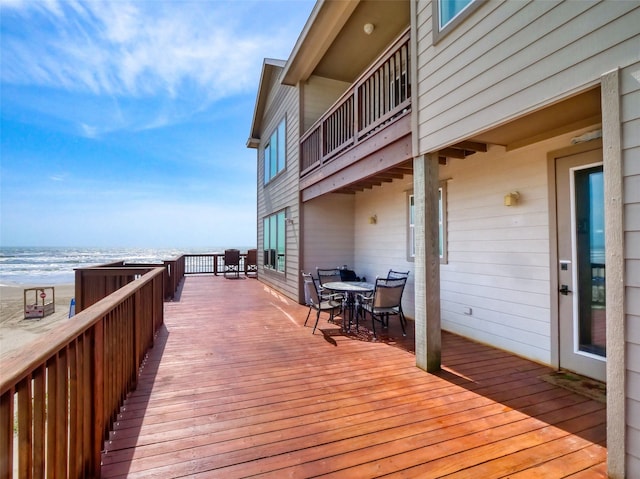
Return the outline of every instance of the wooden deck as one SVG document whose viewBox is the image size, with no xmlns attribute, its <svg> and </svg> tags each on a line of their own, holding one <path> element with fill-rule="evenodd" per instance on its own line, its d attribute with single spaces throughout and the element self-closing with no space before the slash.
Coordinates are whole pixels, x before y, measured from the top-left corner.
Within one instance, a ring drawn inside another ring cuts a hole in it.
<svg viewBox="0 0 640 479">
<path fill-rule="evenodd" d="M 368 478 L 372 477 L 461 478 L 606 478 L 605 405 L 551 385 L 539 378 L 548 368 L 450 334 L 443 334 L 443 372 L 433 376 L 415 367 L 411 332 L 404 343 L 394 326 L 387 337 L 373 343 L 364 333 L 355 338 L 338 334 L 337 326 L 320 321 L 325 333 L 310 334 L 312 324 L 302 327 L 308 310 L 252 279 L 232 280 L 209 276 L 188 276 L 178 299 L 165 305 L 165 324 L 143 369 L 137 390 L 129 398 L 103 455 L 102 477 L 221 477 L 227 479 L 246 477 L 305 477 Z"/>
</svg>

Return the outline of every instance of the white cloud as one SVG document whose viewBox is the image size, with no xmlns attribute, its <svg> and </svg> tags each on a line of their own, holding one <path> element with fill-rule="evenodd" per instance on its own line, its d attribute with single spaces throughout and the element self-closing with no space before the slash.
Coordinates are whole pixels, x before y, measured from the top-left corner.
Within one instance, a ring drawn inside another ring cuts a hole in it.
<svg viewBox="0 0 640 479">
<path fill-rule="evenodd" d="M 3 0 L 3 7 L 20 9 L 20 14 L 35 23 L 33 32 L 26 32 L 3 39 L 3 81 L 16 84 L 25 83 L 83 92 L 133 97 L 166 94 L 175 97 L 185 88 L 201 90 L 203 97 L 210 101 L 254 87 L 263 57 L 293 45 L 296 33 L 243 27 L 240 22 L 248 6 L 245 2 L 76 2 L 49 0 L 45 2 L 25 2 Z"/>
</svg>

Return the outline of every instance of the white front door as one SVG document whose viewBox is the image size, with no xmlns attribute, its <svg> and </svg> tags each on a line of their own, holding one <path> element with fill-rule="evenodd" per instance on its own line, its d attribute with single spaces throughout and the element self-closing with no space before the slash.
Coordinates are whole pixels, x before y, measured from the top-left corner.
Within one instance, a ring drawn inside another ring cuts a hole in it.
<svg viewBox="0 0 640 479">
<path fill-rule="evenodd" d="M 556 200 L 558 241 L 558 286 L 559 356 L 560 367 L 602 381 L 606 381 L 606 305 L 605 301 L 606 273 L 604 234 L 604 181 L 601 148 L 585 152 L 556 158 Z"/>
</svg>

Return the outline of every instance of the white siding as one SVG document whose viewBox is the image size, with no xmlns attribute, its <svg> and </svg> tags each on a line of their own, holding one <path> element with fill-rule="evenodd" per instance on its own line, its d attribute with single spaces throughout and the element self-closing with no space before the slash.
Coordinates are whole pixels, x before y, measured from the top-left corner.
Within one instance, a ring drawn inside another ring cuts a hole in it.
<svg viewBox="0 0 640 479">
<path fill-rule="evenodd" d="M 590 1 L 574 2 L 487 2 L 436 45 L 432 44 L 431 1 L 420 1 L 418 8 L 417 32 L 418 72 L 419 83 L 414 105 L 417 109 L 419 152 L 430 152 L 519 116 L 597 83 L 601 74 L 619 66 L 625 66 L 640 59 L 639 41 L 640 7 L 637 2 L 612 1 L 600 3 Z"/>
<path fill-rule="evenodd" d="M 413 189 L 413 177 L 406 174 L 404 178 L 372 188 L 356 195 L 355 222 L 355 269 L 358 275 L 365 276 L 371 283 L 377 276 L 385 277 L 390 269 L 401 271 L 410 271 L 409 277 L 406 288 L 403 294 L 403 310 L 407 317 L 413 318 L 415 314 L 414 263 L 407 260 L 408 210 L 407 200 L 407 192 Z M 368 220 L 374 213 L 377 217 L 377 224 L 370 224 Z"/>
<path fill-rule="evenodd" d="M 261 120 L 260 143 L 257 168 L 258 176 L 257 214 L 258 236 L 258 271 L 260 280 L 268 284 L 285 295 L 297 301 L 299 288 L 299 227 L 300 223 L 298 185 L 299 165 L 298 155 L 299 125 L 299 109 L 298 92 L 296 88 L 280 85 L 275 74 L 269 92 L 264 116 Z M 263 233 L 263 218 L 286 208 L 286 216 L 294 221 L 286 226 L 287 237 L 286 244 L 286 269 L 285 274 L 266 270 L 262 267 Z M 286 169 L 264 186 L 264 146 L 277 126 L 286 117 Z"/>
<path fill-rule="evenodd" d="M 625 277 L 626 345 L 627 413 L 627 447 L 626 474 L 629 478 L 640 477 L 640 133 L 640 62 L 621 72 L 621 116 L 623 136 L 622 140 L 624 221 L 625 237 L 624 254 L 626 266 Z"/>
<path fill-rule="evenodd" d="M 328 194 L 304 203 L 303 237 L 304 247 L 304 259 L 303 270 L 311 273 L 315 276 L 317 267 L 324 268 L 332 268 L 344 265 L 353 266 L 354 262 L 353 254 L 354 248 L 354 195 Z"/>
</svg>

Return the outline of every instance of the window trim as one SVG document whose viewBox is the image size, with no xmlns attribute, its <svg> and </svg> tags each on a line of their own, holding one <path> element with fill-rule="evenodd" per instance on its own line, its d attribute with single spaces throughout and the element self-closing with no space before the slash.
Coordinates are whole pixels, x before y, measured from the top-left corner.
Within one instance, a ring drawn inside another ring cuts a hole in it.
<svg viewBox="0 0 640 479">
<path fill-rule="evenodd" d="M 268 141 L 264 144 L 263 151 L 263 185 L 267 185 L 280 175 L 286 169 L 287 163 L 287 124 L 285 115 L 279 122 L 270 135 Z M 275 159 L 272 160 L 272 147 L 275 143 Z M 275 173 L 271 176 L 272 165 L 275 161 Z M 280 156 L 280 145 L 284 150 Z M 280 132 L 284 138 L 280 139 Z M 282 160 L 282 165 L 279 164 Z"/>
<path fill-rule="evenodd" d="M 475 11 L 488 0 L 471 0 L 469 4 L 462 9 L 459 13 L 450 20 L 444 26 L 440 27 L 440 4 L 441 0 L 432 0 L 432 27 L 433 45 L 437 44 L 442 39 L 455 29 L 471 15 Z"/>
<path fill-rule="evenodd" d="M 442 180 L 439 184 L 439 192 L 440 196 L 439 203 L 439 230 L 440 258 L 440 264 L 448 264 L 448 253 L 447 232 L 448 228 L 447 215 L 447 182 Z M 411 203 L 412 199 L 415 201 L 413 190 L 408 190 L 406 198 L 407 212 L 407 234 L 406 251 L 407 261 L 411 262 L 415 262 L 415 224 L 411 222 Z M 415 210 L 415 202 L 414 204 L 414 212 Z"/>
</svg>

